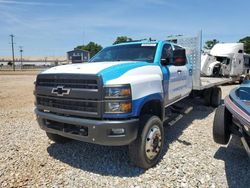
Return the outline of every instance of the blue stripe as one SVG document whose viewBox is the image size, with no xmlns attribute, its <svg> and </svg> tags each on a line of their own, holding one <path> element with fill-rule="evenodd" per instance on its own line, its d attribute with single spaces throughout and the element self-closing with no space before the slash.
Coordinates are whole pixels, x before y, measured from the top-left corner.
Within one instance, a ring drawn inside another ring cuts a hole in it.
<svg viewBox="0 0 250 188">
<path fill-rule="evenodd" d="M 152 100 L 161 100 L 159 101 L 163 102 L 163 94 L 159 93 L 155 93 L 138 99 L 132 101 L 132 111 L 131 113 L 123 114 L 105 114 L 104 113 L 103 118 L 109 118 L 113 119 L 113 118 L 117 119 L 122 118 L 126 118 L 139 117 L 142 107 L 148 102 Z M 161 108 L 160 105 L 159 108 Z"/>
<path fill-rule="evenodd" d="M 142 62 L 131 62 L 133 63 L 129 63 L 114 65 L 103 70 L 98 73 L 99 74 L 101 74 L 103 79 L 104 85 L 107 81 L 112 80 L 118 78 L 128 71 L 139 67 L 148 66 L 157 66 L 152 63 Z"/>
</svg>

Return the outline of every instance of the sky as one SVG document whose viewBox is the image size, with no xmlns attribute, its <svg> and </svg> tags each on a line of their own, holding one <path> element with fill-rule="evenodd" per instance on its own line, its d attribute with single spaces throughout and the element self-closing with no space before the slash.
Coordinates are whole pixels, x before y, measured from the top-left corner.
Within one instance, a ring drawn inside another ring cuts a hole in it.
<svg viewBox="0 0 250 188">
<path fill-rule="evenodd" d="M 222 42 L 237 42 L 241 37 L 250 36 L 250 22 L 249 20 L 250 0 L 144 0 L 42 0 L 0 0 L 0 56 L 11 56 L 10 34 L 14 34 L 15 52 L 18 53 L 19 46 L 23 46 L 24 56 L 63 56 L 75 47 L 93 41 L 105 47 L 111 45 L 115 40 L 117 36 L 127 36 L 136 39 L 150 38 L 161 40 L 165 40 L 167 36 L 180 34 L 184 35 L 195 36 L 201 29 L 203 34 L 203 41 L 214 38 Z"/>
</svg>

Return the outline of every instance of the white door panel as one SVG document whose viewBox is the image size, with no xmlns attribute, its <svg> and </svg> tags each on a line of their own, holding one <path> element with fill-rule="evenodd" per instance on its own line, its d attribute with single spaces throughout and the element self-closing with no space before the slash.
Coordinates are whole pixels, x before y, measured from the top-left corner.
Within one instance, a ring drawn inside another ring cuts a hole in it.
<svg viewBox="0 0 250 188">
<path fill-rule="evenodd" d="M 169 99 L 170 101 L 176 98 L 177 98 L 181 97 L 183 82 L 181 79 L 182 69 L 182 68 L 171 65 L 169 66 L 167 66 L 167 67 L 169 71 Z"/>
</svg>

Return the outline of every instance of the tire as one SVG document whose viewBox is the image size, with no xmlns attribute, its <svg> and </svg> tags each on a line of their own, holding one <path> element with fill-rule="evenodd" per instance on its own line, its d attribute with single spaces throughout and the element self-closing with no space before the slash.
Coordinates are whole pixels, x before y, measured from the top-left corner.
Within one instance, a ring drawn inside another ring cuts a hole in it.
<svg viewBox="0 0 250 188">
<path fill-rule="evenodd" d="M 162 155 L 162 153 L 164 142 L 164 133 L 163 124 L 159 117 L 150 115 L 144 115 L 141 119 L 139 132 L 136 140 L 132 142 L 129 146 L 129 153 L 130 161 L 137 166 L 141 168 L 146 169 L 150 168 L 156 165 L 159 161 Z"/>
<path fill-rule="evenodd" d="M 212 89 L 210 88 L 206 89 L 205 89 L 203 93 L 204 103 L 206 106 L 210 106 L 211 105 L 211 101 Z"/>
<path fill-rule="evenodd" d="M 47 135 L 49 139 L 55 142 L 55 143 L 62 144 L 72 141 L 70 140 L 72 139 L 64 137 L 59 135 L 46 132 Z"/>
<path fill-rule="evenodd" d="M 222 105 L 217 108 L 214 118 L 213 127 L 213 139 L 216 143 L 220 144 L 225 145 L 229 142 L 231 133 L 230 132 L 230 127 L 232 123 L 232 115 L 227 109 L 224 105 Z"/>
<path fill-rule="evenodd" d="M 221 103 L 221 99 L 222 93 L 221 88 L 217 87 L 215 87 L 212 89 L 211 98 L 211 106 L 214 107 L 218 107 Z"/>
<path fill-rule="evenodd" d="M 213 77 L 218 77 L 220 74 L 221 67 L 222 66 L 218 65 L 216 66 L 215 66 L 212 72 L 213 73 Z"/>
<path fill-rule="evenodd" d="M 239 83 L 240 84 L 242 84 L 244 82 L 245 76 L 240 76 Z"/>
</svg>

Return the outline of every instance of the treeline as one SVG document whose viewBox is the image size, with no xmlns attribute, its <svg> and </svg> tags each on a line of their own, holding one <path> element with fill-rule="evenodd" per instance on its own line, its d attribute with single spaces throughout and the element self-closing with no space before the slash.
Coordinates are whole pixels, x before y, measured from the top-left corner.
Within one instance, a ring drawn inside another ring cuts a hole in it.
<svg viewBox="0 0 250 188">
<path fill-rule="evenodd" d="M 90 42 L 86 45 L 82 45 L 75 47 L 78 49 L 86 50 L 90 52 L 90 57 L 92 57 L 98 52 L 104 48 L 101 45 L 94 42 Z M 118 44 L 120 43 L 132 41 L 132 38 L 130 38 L 126 36 L 120 36 L 118 37 L 117 37 L 115 41 L 114 40 L 113 44 Z"/>
</svg>

